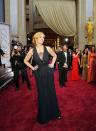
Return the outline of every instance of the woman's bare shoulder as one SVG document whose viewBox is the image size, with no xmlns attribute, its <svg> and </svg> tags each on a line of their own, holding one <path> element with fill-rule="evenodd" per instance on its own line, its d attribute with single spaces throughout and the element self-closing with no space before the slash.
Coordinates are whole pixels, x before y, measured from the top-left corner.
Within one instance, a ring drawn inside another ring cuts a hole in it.
<svg viewBox="0 0 96 131">
<path fill-rule="evenodd" d="M 48 49 L 46 50 L 50 50 L 52 48 L 48 46 L 44 46 Z"/>
<path fill-rule="evenodd" d="M 33 54 L 33 48 L 31 48 L 28 52 L 28 54 Z"/>
</svg>

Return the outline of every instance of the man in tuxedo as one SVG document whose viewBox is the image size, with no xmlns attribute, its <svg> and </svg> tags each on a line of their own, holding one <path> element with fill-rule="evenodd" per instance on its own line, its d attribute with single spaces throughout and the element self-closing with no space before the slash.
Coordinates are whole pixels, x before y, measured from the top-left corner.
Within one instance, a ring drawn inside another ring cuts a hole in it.
<svg viewBox="0 0 96 131">
<path fill-rule="evenodd" d="M 58 63 L 59 77 L 59 81 L 60 87 L 66 87 L 66 84 L 65 84 L 67 81 L 67 73 L 70 60 L 70 56 L 67 50 L 68 49 L 67 45 L 63 45 L 62 50 L 58 55 L 57 58 L 58 56 Z"/>
</svg>

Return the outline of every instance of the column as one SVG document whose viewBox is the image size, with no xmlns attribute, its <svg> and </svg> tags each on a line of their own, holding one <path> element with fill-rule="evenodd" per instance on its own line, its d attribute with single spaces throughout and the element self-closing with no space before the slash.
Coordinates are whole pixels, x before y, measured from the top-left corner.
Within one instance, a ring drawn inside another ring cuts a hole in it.
<svg viewBox="0 0 96 131">
<path fill-rule="evenodd" d="M 4 22 L 4 0 L 0 0 L 0 22 Z"/>
<path fill-rule="evenodd" d="M 10 0 L 6 0 L 4 1 L 5 5 L 5 24 L 10 24 Z"/>
<path fill-rule="evenodd" d="M 11 32 L 11 35 L 13 36 L 17 35 L 16 36 L 20 35 L 18 33 L 18 0 L 10 0 L 10 26 L 11 30 L 10 28 Z"/>
<path fill-rule="evenodd" d="M 88 44 L 86 38 L 85 37 L 86 35 L 85 26 L 88 19 L 90 16 L 93 20 L 93 0 L 78 0 L 77 5 L 78 9 L 77 7 L 78 11 L 77 10 L 78 15 L 76 16 L 78 16 L 77 20 L 78 28 L 78 44 L 80 49 L 83 50 L 86 44 Z"/>
<path fill-rule="evenodd" d="M 84 49 L 86 43 L 85 34 L 85 30 L 86 16 L 86 0 L 78 0 L 77 5 L 77 22 L 78 32 L 77 36 L 78 34 L 78 48 L 82 50 Z"/>
<path fill-rule="evenodd" d="M 87 21 L 90 16 L 93 21 L 93 0 L 86 0 L 86 19 Z"/>
<path fill-rule="evenodd" d="M 11 30 L 10 28 L 11 34 L 11 36 L 14 36 L 18 38 L 19 36 L 19 39 L 18 39 L 20 43 L 23 43 L 21 44 L 26 45 L 26 20 L 25 5 L 25 0 L 10 0 L 10 17 L 9 15 L 10 19 L 10 26 Z"/>
<path fill-rule="evenodd" d="M 24 45 L 28 44 L 27 43 L 27 39 L 26 28 L 26 4 L 25 0 L 18 0 L 18 19 L 17 17 L 18 21 L 18 31 L 19 41 Z"/>
<path fill-rule="evenodd" d="M 29 0 L 29 32 L 32 32 L 33 30 L 33 12 L 34 4 L 34 0 Z"/>
</svg>

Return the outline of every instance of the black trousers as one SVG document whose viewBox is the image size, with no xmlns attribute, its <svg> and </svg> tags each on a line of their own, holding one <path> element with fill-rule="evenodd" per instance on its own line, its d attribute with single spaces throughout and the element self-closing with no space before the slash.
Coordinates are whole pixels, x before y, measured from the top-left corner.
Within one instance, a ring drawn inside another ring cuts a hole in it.
<svg viewBox="0 0 96 131">
<path fill-rule="evenodd" d="M 63 69 L 59 69 L 59 83 L 61 87 L 65 85 L 65 83 L 67 80 L 67 68 L 61 68 Z"/>
<path fill-rule="evenodd" d="M 19 71 L 21 71 L 22 79 L 23 83 L 25 80 L 29 89 L 30 87 L 30 82 L 28 77 L 27 70 L 25 69 L 20 69 L 16 68 L 12 71 L 14 71 L 14 82 L 17 90 L 19 87 Z"/>
</svg>

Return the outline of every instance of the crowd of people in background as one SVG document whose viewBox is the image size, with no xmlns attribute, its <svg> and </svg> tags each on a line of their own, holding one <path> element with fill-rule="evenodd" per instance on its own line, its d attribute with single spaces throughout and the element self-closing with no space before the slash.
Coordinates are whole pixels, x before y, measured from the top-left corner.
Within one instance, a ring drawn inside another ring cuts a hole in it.
<svg viewBox="0 0 96 131">
<path fill-rule="evenodd" d="M 84 48 L 84 50 L 82 51 L 77 48 L 73 49 L 68 48 L 66 44 L 59 46 L 56 51 L 55 51 L 57 55 L 57 59 L 54 65 L 54 69 L 56 69 L 56 65 L 58 65 L 59 80 L 60 86 L 61 87 L 65 86 L 66 88 L 67 76 L 67 72 L 69 71 L 71 72 L 70 75 L 71 80 L 77 80 L 82 79 L 87 81 L 85 82 L 91 83 L 96 81 L 96 51 L 95 46 L 91 46 L 89 50 L 89 48 Z M 12 47 L 11 54 L 11 58 L 10 60 L 13 72 L 14 72 L 14 81 L 17 91 L 19 88 L 19 73 L 21 70 L 22 82 L 26 81 L 29 90 L 30 88 L 31 90 L 31 84 L 30 84 L 26 68 L 26 65 L 24 63 L 24 59 L 28 51 L 34 47 L 31 45 L 27 47 L 28 46 L 22 46 L 22 45 L 20 42 L 19 44 L 15 43 Z M 35 65 L 34 60 L 33 62 L 31 58 L 30 61 L 30 63 L 33 65 Z M 32 74 L 32 70 L 31 70 L 28 72 Z M 65 63 L 65 64 L 63 67 L 62 64 Z"/>
<path fill-rule="evenodd" d="M 91 46 L 89 50 L 88 46 L 86 49 L 85 47 L 83 51 L 82 51 L 77 48 L 76 48 L 72 50 L 73 49 L 68 49 L 67 52 L 69 53 L 70 57 L 69 63 L 68 70 L 70 70 L 71 74 L 71 80 L 77 80 L 82 79 L 87 81 L 85 82 L 91 83 L 96 82 L 96 51 L 95 46 Z M 63 52 L 64 51 L 62 45 L 60 48 L 59 46 L 56 52 L 59 57 L 60 52 Z M 59 65 L 58 63 L 58 67 L 59 69 Z M 58 62 L 59 64 L 59 61 Z"/>
</svg>

